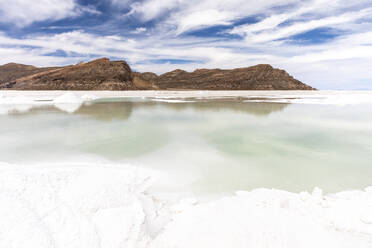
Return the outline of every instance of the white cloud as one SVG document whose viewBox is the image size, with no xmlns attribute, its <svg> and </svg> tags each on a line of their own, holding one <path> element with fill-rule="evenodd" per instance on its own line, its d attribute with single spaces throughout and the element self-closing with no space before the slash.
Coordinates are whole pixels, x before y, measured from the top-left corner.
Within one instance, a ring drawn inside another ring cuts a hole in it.
<svg viewBox="0 0 372 248">
<path fill-rule="evenodd" d="M 279 15 L 270 17 L 256 24 L 250 25 L 245 25 L 241 27 L 237 27 L 233 29 L 230 33 L 235 34 L 239 34 L 245 37 L 248 42 L 265 42 L 288 37 L 308 31 L 323 27 L 335 27 L 340 24 L 346 24 L 372 15 L 372 8 L 368 8 L 363 10 L 347 13 L 342 14 L 337 16 L 333 16 L 312 20 L 303 21 L 299 22 L 295 22 L 290 25 L 282 27 L 278 27 L 278 25 L 289 19 L 290 15 L 291 16 L 297 15 L 299 12 L 293 15 L 287 14 Z"/>
<path fill-rule="evenodd" d="M 271 8 L 301 2 L 300 0 L 288 0 L 284 1 L 266 0 L 255 1 L 253 0 L 229 0 L 231 1 L 222 0 L 148 0 L 131 4 L 132 10 L 129 14 L 139 16 L 144 21 L 149 21 L 158 18 L 164 18 L 160 25 L 166 24 L 171 27 L 175 27 L 176 33 L 179 34 L 198 28 L 216 25 L 225 25 L 230 24 L 235 20 L 249 16 L 264 13 L 269 13 Z"/>
<path fill-rule="evenodd" d="M 157 26 L 164 32 L 173 32 L 177 35 L 193 30 L 216 25 L 229 25 L 243 18 L 251 16 L 255 16 L 268 17 L 255 24 L 244 24 L 233 28 L 231 33 L 245 36 L 250 35 L 255 32 L 262 32 L 267 31 L 267 33 L 276 32 L 278 37 L 293 33 L 297 33 L 313 27 L 318 27 L 343 23 L 349 19 L 358 19 L 358 12 L 361 11 L 360 18 L 369 15 L 362 9 L 366 6 L 372 6 L 369 0 L 357 0 L 353 1 L 343 0 L 284 0 L 280 1 L 274 0 L 232 0 L 228 1 L 224 0 L 146 0 L 141 2 L 125 3 L 132 8 L 128 15 L 134 15 L 144 22 L 157 19 Z M 291 30 L 288 26 L 286 31 L 281 28 L 276 29 L 279 25 L 289 21 L 299 24 Z M 298 32 L 293 31 L 297 28 Z M 351 17 L 351 13 L 355 15 Z M 315 21 L 311 23 L 307 22 Z"/>
<path fill-rule="evenodd" d="M 178 24 L 177 30 L 177 34 L 180 34 L 186 31 L 193 30 L 193 29 L 203 27 L 217 25 L 227 25 L 231 24 L 231 22 L 229 17 L 231 13 L 227 11 L 222 11 L 214 9 L 208 9 L 206 10 L 198 11 L 191 13 L 183 18 L 180 18 L 180 22 Z"/>
<path fill-rule="evenodd" d="M 69 17 L 74 17 L 86 12 L 91 13 L 98 13 L 95 9 L 88 7 L 84 7 L 77 4 L 75 0 L 39 0 L 35 1 L 27 0 L 0 0 L 0 22 L 6 23 L 10 23 L 14 24 L 18 26 L 25 26 L 30 24 L 34 22 L 48 20 L 58 20 Z"/>
<path fill-rule="evenodd" d="M 140 2 L 136 2 L 131 5 L 132 10 L 130 14 L 139 14 L 143 21 L 148 21 L 158 17 L 170 11 L 178 6 L 181 7 L 181 5 L 186 1 L 182 0 L 146 0 L 147 1 Z"/>
<path fill-rule="evenodd" d="M 2 55 L 0 58 L 0 64 L 5 64 L 11 62 L 26 64 L 30 65 L 45 66 L 45 67 L 53 65 L 59 65 L 74 64 L 87 59 L 87 58 L 80 57 L 72 58 L 68 57 L 46 56 L 42 54 L 46 51 L 42 49 L 18 48 L 0 48 L 0 54 Z M 11 58 L 11 60 L 8 59 Z"/>
<path fill-rule="evenodd" d="M 265 31 L 276 28 L 279 25 L 291 19 L 297 18 L 305 13 L 314 12 L 315 10 L 318 14 L 322 8 L 325 8 L 328 1 L 320 0 L 315 0 L 311 1 L 305 1 L 297 8 L 288 11 L 284 11 L 278 14 L 274 13 L 266 18 L 256 23 L 252 24 L 244 24 L 235 27 L 229 32 L 233 34 L 238 34 L 243 36 L 249 34 L 257 32 Z M 313 13 L 313 19 L 315 16 Z"/>
<path fill-rule="evenodd" d="M 136 34 L 140 34 L 145 32 L 148 30 L 144 27 L 139 27 L 137 28 L 133 31 L 130 33 Z"/>
</svg>

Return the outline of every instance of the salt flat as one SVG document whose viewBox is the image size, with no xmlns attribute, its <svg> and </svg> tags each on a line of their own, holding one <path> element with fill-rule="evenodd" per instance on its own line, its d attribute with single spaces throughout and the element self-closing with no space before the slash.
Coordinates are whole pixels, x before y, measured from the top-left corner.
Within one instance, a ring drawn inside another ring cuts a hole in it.
<svg viewBox="0 0 372 248">
<path fill-rule="evenodd" d="M 125 91 L 117 92 L 77 91 L 73 92 L 55 91 L 0 91 L 0 235 L 0 247 L 120 248 L 231 247 L 303 247 L 372 248 L 372 225 L 371 154 L 372 120 L 371 115 L 372 92 L 358 91 L 157 91 Z"/>
</svg>

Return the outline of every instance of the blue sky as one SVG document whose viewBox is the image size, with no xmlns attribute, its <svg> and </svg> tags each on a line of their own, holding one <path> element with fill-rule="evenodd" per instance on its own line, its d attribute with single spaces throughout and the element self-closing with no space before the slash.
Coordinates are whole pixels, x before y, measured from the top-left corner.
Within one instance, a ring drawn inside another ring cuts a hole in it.
<svg viewBox="0 0 372 248">
<path fill-rule="evenodd" d="M 198 68 L 228 68 L 245 67 L 261 63 L 269 64 L 286 70 L 298 79 L 320 89 L 372 89 L 372 0 L 259 0 L 144 0 L 140 1 L 122 0 L 0 0 L 0 64 L 15 62 L 43 66 L 72 64 L 100 57 L 126 60 L 134 70 L 161 73 L 179 68 L 192 71 Z"/>
</svg>

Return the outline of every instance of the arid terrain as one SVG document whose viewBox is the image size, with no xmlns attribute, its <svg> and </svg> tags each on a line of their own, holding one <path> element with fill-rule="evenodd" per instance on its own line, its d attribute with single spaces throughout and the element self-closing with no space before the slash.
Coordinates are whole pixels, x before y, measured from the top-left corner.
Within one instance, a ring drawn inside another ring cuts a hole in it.
<svg viewBox="0 0 372 248">
<path fill-rule="evenodd" d="M 245 68 L 241 68 L 229 70 L 213 69 L 199 69 L 192 72 L 188 72 L 179 69 L 159 75 L 149 72 L 140 73 L 132 71 L 129 65 L 124 61 L 111 61 L 106 58 L 102 58 L 86 63 L 81 63 L 74 65 L 59 67 L 51 67 L 39 68 L 32 66 L 12 63 L 0 66 L 0 89 L 25 90 L 316 90 L 313 88 L 303 83 L 289 75 L 286 71 L 274 68 L 269 65 L 258 65 Z"/>
</svg>

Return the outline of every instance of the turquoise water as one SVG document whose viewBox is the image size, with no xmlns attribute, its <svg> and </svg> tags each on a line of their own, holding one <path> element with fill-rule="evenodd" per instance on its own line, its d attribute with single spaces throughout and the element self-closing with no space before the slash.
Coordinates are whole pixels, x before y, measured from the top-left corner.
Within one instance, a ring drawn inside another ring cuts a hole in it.
<svg viewBox="0 0 372 248">
<path fill-rule="evenodd" d="M 22 112 L 13 111 L 6 115 L 0 115 L 0 161 L 11 163 L 57 163 L 84 161 L 93 163 L 99 161 L 128 164 L 146 168 L 165 173 L 166 177 L 161 180 L 173 181 L 165 186 L 174 191 L 189 190 L 197 194 L 230 194 L 237 190 L 248 190 L 261 187 L 282 189 L 297 192 L 305 190 L 311 191 L 315 186 L 322 188 L 325 192 L 335 192 L 352 189 L 361 189 L 372 184 L 372 104 L 362 104 L 346 106 L 257 102 L 246 102 L 244 98 L 205 100 L 185 99 L 190 102 L 169 103 L 137 98 L 99 100 L 82 106 L 73 113 L 67 113 L 51 106 L 38 106 Z"/>
</svg>

